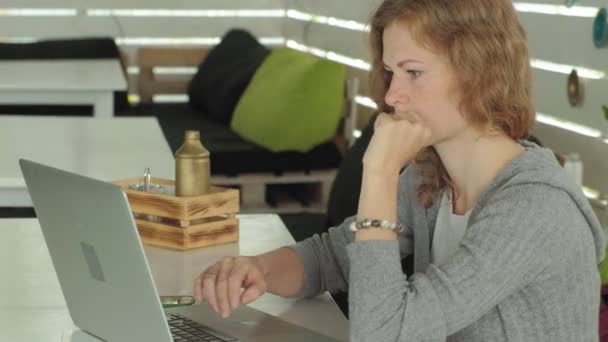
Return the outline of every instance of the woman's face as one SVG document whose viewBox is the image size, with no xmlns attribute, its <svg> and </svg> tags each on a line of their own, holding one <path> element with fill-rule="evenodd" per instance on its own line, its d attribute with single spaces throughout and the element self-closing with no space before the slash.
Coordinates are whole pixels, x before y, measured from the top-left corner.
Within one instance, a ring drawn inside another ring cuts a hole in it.
<svg viewBox="0 0 608 342">
<path fill-rule="evenodd" d="M 420 122 L 427 125 L 432 134 L 432 146 L 455 137 L 469 127 L 459 110 L 459 93 L 455 86 L 455 75 L 447 59 L 440 56 L 429 50 L 424 48 L 415 41 L 407 25 L 401 21 L 396 21 L 384 28 L 383 39 L 383 60 L 385 67 L 390 76 L 390 86 L 385 96 L 385 100 L 388 105 L 394 108 L 395 115 L 416 122 Z"/>
</svg>

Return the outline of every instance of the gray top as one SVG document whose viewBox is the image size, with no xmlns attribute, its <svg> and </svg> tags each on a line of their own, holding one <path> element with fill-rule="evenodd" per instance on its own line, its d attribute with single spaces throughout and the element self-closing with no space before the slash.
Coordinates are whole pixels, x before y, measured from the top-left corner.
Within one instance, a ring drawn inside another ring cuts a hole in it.
<svg viewBox="0 0 608 342">
<path fill-rule="evenodd" d="M 430 250 L 430 262 L 436 265 L 443 265 L 449 261 L 459 248 L 461 241 L 466 233 L 470 211 L 462 215 L 454 214 L 453 208 L 452 196 L 448 196 L 448 191 L 444 191 L 441 200 L 440 207 L 436 221 Z"/>
<path fill-rule="evenodd" d="M 353 218 L 321 235 L 300 242 L 292 247 L 303 259 L 305 271 L 305 285 L 300 295 L 307 298 L 323 291 L 349 290 L 351 341 L 597 341 L 600 280 L 596 265 L 603 259 L 605 243 L 602 229 L 587 200 L 580 189 L 559 165 L 551 151 L 522 141 L 526 151 L 507 165 L 480 195 L 469 219 L 467 231 L 457 251 L 448 263 L 438 266 L 429 263 L 429 247 L 442 193 L 438 193 L 433 207 L 425 210 L 416 199 L 417 175 L 413 167 L 409 167 L 400 177 L 398 201 L 398 220 L 407 227 L 397 241 L 369 241 L 353 242 L 355 234 L 349 231 L 348 224 Z M 401 271 L 400 259 L 413 252 L 416 273 L 408 279 Z"/>
</svg>

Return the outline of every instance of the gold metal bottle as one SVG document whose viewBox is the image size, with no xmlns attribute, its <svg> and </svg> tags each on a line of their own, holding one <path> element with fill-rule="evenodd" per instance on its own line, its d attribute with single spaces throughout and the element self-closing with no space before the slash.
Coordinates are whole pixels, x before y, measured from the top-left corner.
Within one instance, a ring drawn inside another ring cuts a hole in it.
<svg viewBox="0 0 608 342">
<path fill-rule="evenodd" d="M 199 131 L 193 130 L 187 130 L 185 133 L 185 139 L 183 145 L 176 151 L 175 158 L 175 163 L 176 187 L 175 192 L 176 196 L 195 196 L 208 193 L 210 186 L 209 182 L 210 176 L 210 153 L 202 144 L 200 140 L 200 135 Z"/>
</svg>

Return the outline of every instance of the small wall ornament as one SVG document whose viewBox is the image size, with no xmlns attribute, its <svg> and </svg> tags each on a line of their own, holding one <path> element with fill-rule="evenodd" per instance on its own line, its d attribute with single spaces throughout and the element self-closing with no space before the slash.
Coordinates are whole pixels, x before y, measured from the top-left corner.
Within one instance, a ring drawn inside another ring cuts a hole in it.
<svg viewBox="0 0 608 342">
<path fill-rule="evenodd" d="M 568 77 L 567 86 L 567 91 L 568 101 L 571 107 L 575 107 L 581 105 L 583 101 L 583 88 L 577 73 L 576 69 L 573 69 Z"/>
<path fill-rule="evenodd" d="M 608 40 L 607 16 L 607 12 L 606 8 L 601 8 L 597 13 L 593 23 L 593 40 L 595 47 L 600 48 L 605 47 Z"/>
</svg>

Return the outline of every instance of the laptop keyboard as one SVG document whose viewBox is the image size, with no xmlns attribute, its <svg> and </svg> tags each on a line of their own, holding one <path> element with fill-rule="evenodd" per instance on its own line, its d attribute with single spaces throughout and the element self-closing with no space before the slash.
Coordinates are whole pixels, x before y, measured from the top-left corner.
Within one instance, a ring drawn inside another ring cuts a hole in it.
<svg viewBox="0 0 608 342">
<path fill-rule="evenodd" d="M 187 318 L 178 314 L 172 314 L 168 317 L 168 321 L 174 342 L 227 342 L 238 341 L 237 338 L 224 334 Z"/>
</svg>

